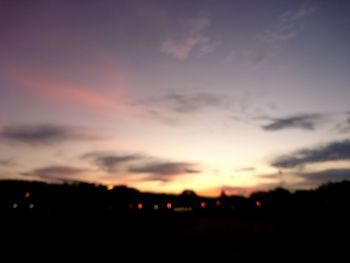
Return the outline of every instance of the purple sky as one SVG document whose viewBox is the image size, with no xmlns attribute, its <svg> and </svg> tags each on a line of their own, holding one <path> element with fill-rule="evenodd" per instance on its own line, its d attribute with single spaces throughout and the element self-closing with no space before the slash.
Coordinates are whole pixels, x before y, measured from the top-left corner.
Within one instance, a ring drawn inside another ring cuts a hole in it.
<svg viewBox="0 0 350 263">
<path fill-rule="evenodd" d="M 146 191 L 179 193 L 184 189 L 192 189 L 201 194 L 216 195 L 223 189 L 230 193 L 248 193 L 254 190 L 281 186 L 291 189 L 314 187 L 324 182 L 348 179 L 350 175 L 350 109 L 349 105 L 350 91 L 350 2 L 345 0 L 325 1 L 233 1 L 215 0 L 179 1 L 103 0 L 99 1 L 67 0 L 0 0 L 0 178 L 57 181 L 76 180 L 113 185 L 125 184 Z"/>
</svg>

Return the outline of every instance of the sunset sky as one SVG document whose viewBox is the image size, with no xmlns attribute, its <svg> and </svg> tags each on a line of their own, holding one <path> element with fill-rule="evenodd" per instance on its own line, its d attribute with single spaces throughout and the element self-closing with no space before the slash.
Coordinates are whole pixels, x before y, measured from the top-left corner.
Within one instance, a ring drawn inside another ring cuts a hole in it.
<svg viewBox="0 0 350 263">
<path fill-rule="evenodd" d="M 192 189 L 201 195 L 219 195 L 222 189 L 231 194 L 246 194 L 259 189 L 269 189 L 281 186 L 290 189 L 310 188 L 325 182 L 350 179 L 350 0 L 319 1 L 225 0 L 143 0 L 32 0 L 0 0 L 0 179 L 44 180 L 48 182 L 81 181 L 110 185 L 127 185 L 143 191 L 178 193 L 185 189 Z"/>
</svg>

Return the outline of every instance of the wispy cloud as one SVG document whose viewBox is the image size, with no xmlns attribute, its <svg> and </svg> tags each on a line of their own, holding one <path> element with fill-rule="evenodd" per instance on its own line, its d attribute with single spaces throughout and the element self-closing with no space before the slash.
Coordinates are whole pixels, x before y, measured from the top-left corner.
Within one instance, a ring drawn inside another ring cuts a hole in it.
<svg viewBox="0 0 350 263">
<path fill-rule="evenodd" d="M 187 162 L 180 162 L 165 160 L 159 158 L 138 153 L 128 154 L 121 154 L 102 152 L 91 152 L 81 156 L 81 158 L 89 160 L 100 169 L 112 175 L 123 175 L 127 176 L 141 174 L 145 174 L 145 177 L 139 180 L 150 181 L 169 181 L 174 179 L 179 176 L 187 174 L 200 173 L 201 171 L 197 168 L 198 164 Z"/>
<path fill-rule="evenodd" d="M 21 143 L 29 145 L 42 146 L 55 144 L 67 141 L 95 140 L 100 138 L 97 136 L 89 135 L 77 128 L 73 127 L 60 125 L 50 124 L 22 124 L 18 125 L 10 125 L 3 127 L 0 131 L 0 138 L 6 141 L 13 142 Z"/>
<path fill-rule="evenodd" d="M 255 171 L 255 168 L 253 167 L 241 167 L 243 168 L 238 168 L 234 170 L 237 172 L 246 172 Z"/>
<path fill-rule="evenodd" d="M 266 43 L 273 43 L 284 42 L 292 39 L 296 37 L 300 30 L 300 22 L 307 17 L 315 13 L 319 8 L 315 6 L 310 7 L 304 6 L 296 10 L 289 10 L 285 12 L 278 17 L 278 23 L 275 28 L 269 29 L 263 32 L 259 37 L 259 39 Z"/>
<path fill-rule="evenodd" d="M 161 52 L 177 59 L 183 61 L 187 59 L 194 48 L 199 48 L 200 52 L 205 53 L 210 53 L 214 51 L 221 43 L 217 41 L 212 41 L 210 37 L 206 33 L 205 35 L 205 30 L 209 27 L 211 23 L 211 19 L 209 17 L 201 15 L 199 17 L 185 21 L 182 25 L 183 26 L 181 34 L 171 34 L 162 42 L 161 47 Z"/>
<path fill-rule="evenodd" d="M 271 164 L 272 166 L 280 168 L 292 168 L 309 164 L 315 163 L 319 163 L 329 161 L 333 161 L 350 160 L 350 140 L 343 140 L 345 141 L 332 142 L 328 144 L 309 149 L 304 149 L 300 150 L 288 155 L 277 157 Z"/>
<path fill-rule="evenodd" d="M 0 162 L 0 166 L 7 167 L 11 167 L 15 165 L 16 164 L 14 160 L 10 159 L 1 159 Z"/>
<path fill-rule="evenodd" d="M 128 168 L 131 173 L 142 173 L 150 174 L 152 175 L 147 179 L 152 180 L 168 181 L 180 175 L 198 173 L 202 172 L 195 168 L 195 164 L 184 162 L 155 162 L 147 164 Z"/>
<path fill-rule="evenodd" d="M 324 119 L 324 115 L 320 114 L 300 114 L 298 115 L 285 117 L 283 118 L 271 118 L 271 122 L 268 124 L 261 127 L 266 131 L 276 131 L 288 129 L 314 130 L 319 123 Z"/>
<path fill-rule="evenodd" d="M 293 21 L 298 20 L 311 15 L 317 11 L 319 7 L 315 6 L 304 6 L 294 11 L 289 10 L 285 12 L 279 16 L 279 20 L 284 21 Z"/>
<path fill-rule="evenodd" d="M 299 174 L 299 177 L 302 177 L 305 181 L 305 183 L 317 184 L 321 184 L 327 182 L 333 182 L 337 181 L 350 180 L 350 169 L 331 169 L 329 170 L 325 170 L 316 172 Z"/>
<path fill-rule="evenodd" d="M 214 42 L 210 42 L 201 46 L 198 50 L 204 54 L 209 54 L 215 51 L 222 43 L 221 41 L 216 41 Z"/>
<path fill-rule="evenodd" d="M 91 159 L 94 163 L 96 165 L 103 170 L 107 171 L 111 173 L 118 171 L 118 168 L 122 165 L 135 161 L 142 160 L 146 159 L 146 157 L 139 154 L 123 154 L 125 155 L 119 154 L 120 155 L 115 154 L 100 152 L 93 152 L 85 154 L 81 157 L 84 159 Z"/>
<path fill-rule="evenodd" d="M 28 90 L 38 96 L 50 99 L 50 100 L 59 102 L 66 103 L 73 105 L 78 105 L 87 107 L 95 109 L 98 108 L 118 109 L 121 104 L 123 104 L 120 99 L 114 96 L 113 98 L 109 95 L 105 95 L 74 84 L 67 83 L 63 81 L 56 81 L 41 77 L 31 74 L 24 74 L 20 72 L 10 72 L 9 76 L 10 76 L 12 80 L 18 84 L 23 88 Z"/>
<path fill-rule="evenodd" d="M 27 172 L 21 174 L 24 176 L 29 176 L 51 181 L 60 182 L 81 180 L 81 175 L 87 171 L 88 170 L 84 169 L 68 166 L 49 166 L 40 168 Z"/>
<path fill-rule="evenodd" d="M 183 114 L 191 113 L 196 112 L 205 108 L 223 108 L 228 107 L 230 103 L 228 97 L 221 94 L 210 93 L 204 92 L 172 92 L 159 96 L 153 97 L 143 100 L 137 102 L 137 104 L 144 105 L 148 107 L 164 107 L 169 110 L 176 113 Z"/>
<path fill-rule="evenodd" d="M 337 123 L 334 128 L 333 130 L 337 132 L 342 134 L 349 133 L 350 131 L 350 113 L 348 112 L 345 117 L 346 118 L 342 118 L 341 122 Z"/>
<path fill-rule="evenodd" d="M 267 57 L 272 54 L 276 53 L 280 49 L 283 44 L 296 38 L 301 31 L 305 22 L 307 18 L 313 15 L 317 12 L 318 8 L 317 6 L 302 6 L 297 9 L 291 10 L 287 10 L 277 17 L 276 22 L 272 27 L 268 28 L 261 33 L 256 37 L 256 42 L 257 46 L 251 50 L 247 52 L 247 61 L 253 64 L 257 64 L 263 61 Z"/>
</svg>

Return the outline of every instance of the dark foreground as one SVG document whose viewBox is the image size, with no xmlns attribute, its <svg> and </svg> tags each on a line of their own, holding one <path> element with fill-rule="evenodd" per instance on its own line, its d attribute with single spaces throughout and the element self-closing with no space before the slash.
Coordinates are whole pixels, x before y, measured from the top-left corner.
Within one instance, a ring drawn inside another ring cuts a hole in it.
<svg viewBox="0 0 350 263">
<path fill-rule="evenodd" d="M 95 259 L 101 261 L 112 260 L 118 262 L 243 262 L 250 260 L 309 261 L 330 259 L 335 262 L 347 261 L 350 236 L 350 188 L 348 182 L 326 185 L 314 191 L 303 191 L 293 194 L 281 188 L 270 192 L 253 194 L 250 198 L 221 196 L 217 198 L 205 198 L 196 196 L 193 192 L 187 191 L 178 196 L 144 194 L 123 188 L 108 191 L 87 186 L 50 186 L 21 183 L 5 182 L 1 191 L 1 227 L 2 252 L 11 251 L 13 260 L 18 256 L 24 256 L 28 259 L 41 257 L 49 261 L 56 259 L 81 261 Z"/>
</svg>

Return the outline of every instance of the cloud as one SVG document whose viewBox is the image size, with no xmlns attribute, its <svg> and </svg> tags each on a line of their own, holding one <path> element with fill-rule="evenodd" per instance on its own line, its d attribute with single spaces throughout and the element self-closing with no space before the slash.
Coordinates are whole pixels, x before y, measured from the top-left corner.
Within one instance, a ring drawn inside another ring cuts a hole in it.
<svg viewBox="0 0 350 263">
<path fill-rule="evenodd" d="M 171 56 L 181 61 L 183 61 L 187 59 L 189 55 L 193 48 L 199 45 L 208 43 L 209 42 L 209 38 L 202 35 L 196 35 L 192 36 L 188 36 L 187 38 L 177 40 L 170 38 L 166 39 L 162 44 L 161 51 L 162 52 Z"/>
<path fill-rule="evenodd" d="M 116 172 L 121 165 L 140 160 L 145 159 L 146 157 L 139 154 L 119 155 L 107 153 L 99 152 L 91 152 L 93 153 L 88 153 L 83 155 L 82 158 L 85 159 L 92 159 L 94 163 L 95 164 L 100 168 L 103 170 L 110 172 Z"/>
<path fill-rule="evenodd" d="M 294 11 L 287 11 L 280 15 L 279 19 L 282 21 L 293 21 L 298 20 L 311 15 L 317 11 L 318 9 L 318 7 L 314 6 L 308 6 L 310 7 L 304 6 L 297 10 L 293 12 Z"/>
<path fill-rule="evenodd" d="M 41 124 L 29 125 L 24 124 L 20 125 L 10 125 L 3 127 L 0 131 L 0 138 L 12 142 L 17 142 L 30 145 L 50 145 L 63 142 L 70 140 L 90 140 L 97 139 L 98 137 L 85 134 L 76 128 L 65 126 L 49 124 Z"/>
<path fill-rule="evenodd" d="M 53 181 L 73 181 L 76 179 L 80 180 L 79 179 L 80 175 L 81 175 L 88 170 L 85 169 L 77 168 L 76 167 L 64 166 L 47 166 L 49 167 L 38 168 L 40 169 L 35 169 L 29 172 L 23 173 L 21 174 L 24 176 L 32 176 L 46 180 Z"/>
<path fill-rule="evenodd" d="M 325 145 L 309 149 L 303 149 L 289 155 L 283 156 L 278 157 L 277 159 L 273 161 L 271 165 L 275 167 L 282 168 L 292 168 L 304 165 L 313 163 L 317 163 L 329 161 L 333 161 L 350 160 L 350 140 L 345 140 L 343 141 L 333 142 Z"/>
<path fill-rule="evenodd" d="M 328 170 L 325 170 L 317 172 L 307 173 L 303 173 L 299 175 L 300 177 L 304 178 L 307 183 L 318 184 L 322 184 L 326 182 L 332 182 L 337 181 L 350 180 L 350 169 L 332 169 Z"/>
<path fill-rule="evenodd" d="M 129 171 L 133 173 L 141 173 L 152 174 L 146 179 L 153 180 L 168 181 L 172 179 L 177 176 L 187 174 L 199 173 L 202 172 L 194 168 L 195 164 L 184 162 L 154 162 L 138 166 L 130 167 Z"/>
<path fill-rule="evenodd" d="M 342 121 L 340 123 L 336 124 L 333 130 L 337 132 L 342 134 L 350 132 L 350 119 L 349 115 L 350 115 L 348 112 L 346 118 L 347 119 L 342 119 Z"/>
<path fill-rule="evenodd" d="M 164 181 L 169 181 L 178 176 L 189 174 L 200 173 L 196 164 L 187 162 L 179 162 L 167 161 L 154 157 L 136 153 L 130 154 L 117 154 L 102 152 L 93 152 L 82 155 L 81 158 L 84 159 L 92 160 L 92 163 L 102 170 L 115 175 L 116 172 L 125 175 L 146 174 L 146 177 L 142 178 L 142 180 L 151 181 L 155 180 Z"/>
<path fill-rule="evenodd" d="M 161 96 L 155 97 L 140 101 L 137 103 L 152 107 L 160 105 L 170 109 L 172 112 L 184 114 L 191 113 L 195 112 L 208 107 L 216 108 L 218 107 L 223 108 L 228 106 L 229 102 L 226 96 L 220 94 L 208 93 L 204 92 L 190 93 L 172 92 Z"/>
<path fill-rule="evenodd" d="M 194 19 L 191 19 L 183 23 L 183 32 L 180 34 L 172 34 L 169 36 L 162 42 L 160 51 L 163 53 L 173 57 L 178 60 L 183 61 L 187 59 L 194 48 L 199 48 L 200 52 L 205 53 L 210 53 L 214 51 L 220 44 L 219 40 L 214 42 L 203 32 L 211 25 L 211 18 L 202 15 Z"/>
<path fill-rule="evenodd" d="M 307 18 L 311 16 L 317 12 L 318 8 L 317 6 L 303 6 L 299 8 L 294 10 L 289 10 L 285 12 L 278 16 L 277 21 L 273 24 L 275 25 L 268 28 L 261 33 L 256 36 L 256 46 L 251 49 L 247 54 L 246 60 L 254 65 L 259 63 L 273 54 L 279 52 L 284 43 L 286 43 L 296 38 L 303 28 L 303 24 Z"/>
<path fill-rule="evenodd" d="M 324 116 L 320 114 L 301 114 L 299 115 L 282 118 L 271 118 L 272 122 L 266 125 L 262 126 L 262 128 L 266 131 L 277 131 L 287 129 L 295 129 L 310 130 L 314 130 L 317 124 L 322 120 Z"/>
<path fill-rule="evenodd" d="M 235 169 L 236 172 L 244 172 L 255 171 L 255 168 L 253 167 L 243 167 L 241 168 Z"/>
<path fill-rule="evenodd" d="M 1 160 L 0 161 L 0 166 L 7 167 L 14 166 L 16 163 L 11 159 L 3 159 Z"/>
<path fill-rule="evenodd" d="M 85 88 L 80 86 L 68 83 L 61 81 L 55 81 L 51 80 L 31 74 L 24 74 L 21 72 L 9 72 L 8 76 L 9 75 L 12 80 L 20 85 L 21 87 L 26 89 L 41 97 L 47 98 L 53 101 L 57 101 L 69 104 L 76 105 L 84 106 L 90 108 L 116 109 L 122 104 L 120 98 L 111 98 L 111 96 L 104 95 Z"/>
<path fill-rule="evenodd" d="M 276 43 L 288 41 L 296 37 L 300 30 L 300 22 L 307 17 L 310 16 L 316 12 L 318 8 L 317 6 L 309 7 L 304 6 L 296 10 L 292 11 L 292 10 L 287 11 L 282 14 L 278 17 L 278 22 L 276 26 L 263 32 L 258 38 L 263 42 L 273 44 L 271 43 Z"/>
<path fill-rule="evenodd" d="M 203 53 L 204 54 L 209 54 L 213 52 L 222 44 L 221 41 L 217 41 L 215 42 L 211 42 L 207 44 L 202 45 L 199 49 L 199 51 Z"/>
</svg>

